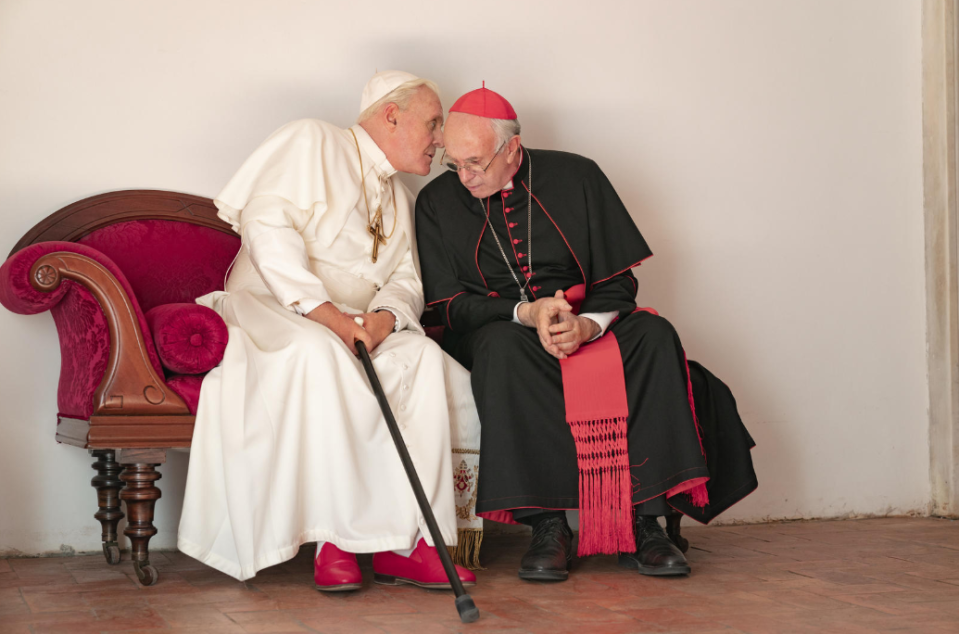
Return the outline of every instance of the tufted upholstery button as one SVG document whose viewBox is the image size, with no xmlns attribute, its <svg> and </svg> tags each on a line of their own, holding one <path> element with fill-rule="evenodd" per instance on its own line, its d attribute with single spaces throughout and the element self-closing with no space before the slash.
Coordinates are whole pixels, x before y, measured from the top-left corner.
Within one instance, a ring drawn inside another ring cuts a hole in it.
<svg viewBox="0 0 959 634">
<path fill-rule="evenodd" d="M 203 342 L 203 338 L 201 334 L 195 333 L 190 336 L 189 341 L 192 346 L 197 347 L 201 346 Z"/>
</svg>

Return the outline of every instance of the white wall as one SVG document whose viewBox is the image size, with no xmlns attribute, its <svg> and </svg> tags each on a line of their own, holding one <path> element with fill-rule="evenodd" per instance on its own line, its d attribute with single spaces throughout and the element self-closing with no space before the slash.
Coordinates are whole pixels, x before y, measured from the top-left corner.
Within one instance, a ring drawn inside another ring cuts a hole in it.
<svg viewBox="0 0 959 634">
<path fill-rule="evenodd" d="M 35 222 L 76 199 L 119 188 L 158 188 L 214 196 L 252 149 L 275 128 L 298 117 L 319 117 L 347 126 L 356 114 L 361 88 L 375 69 L 402 68 L 438 81 L 445 106 L 483 80 L 514 103 L 530 147 L 565 149 L 595 158 L 614 182 L 657 255 L 638 271 L 641 304 L 654 306 L 677 325 L 691 357 L 706 364 L 732 387 L 757 445 L 754 456 L 761 483 L 759 490 L 724 516 L 727 521 L 925 511 L 929 501 L 924 329 L 920 90 L 920 3 L 885 0 L 573 1 L 454 3 L 378 0 L 362 2 L 49 2 L 0 0 L 0 249 L 5 253 Z M 59 349 L 51 318 L 0 313 L 0 552 L 99 548 L 90 458 L 82 451 L 54 443 Z M 163 470 L 155 547 L 172 546 L 186 468 L 185 455 L 174 455 Z"/>
</svg>

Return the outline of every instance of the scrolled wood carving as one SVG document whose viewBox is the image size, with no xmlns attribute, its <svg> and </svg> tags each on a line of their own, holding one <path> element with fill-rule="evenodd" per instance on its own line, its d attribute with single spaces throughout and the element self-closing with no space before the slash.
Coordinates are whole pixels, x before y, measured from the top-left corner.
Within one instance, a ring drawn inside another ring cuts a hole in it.
<svg viewBox="0 0 959 634">
<path fill-rule="evenodd" d="M 79 283 L 91 292 L 103 310 L 108 325 L 111 342 L 108 364 L 104 377 L 94 396 L 94 415 L 108 416 L 117 415 L 189 415 L 189 411 L 182 399 L 166 386 L 165 382 L 158 376 L 149 358 L 134 306 L 116 277 L 100 263 L 86 256 L 68 252 L 56 252 L 40 257 L 31 269 L 30 278 L 33 287 L 42 292 L 52 292 L 66 279 Z"/>
</svg>

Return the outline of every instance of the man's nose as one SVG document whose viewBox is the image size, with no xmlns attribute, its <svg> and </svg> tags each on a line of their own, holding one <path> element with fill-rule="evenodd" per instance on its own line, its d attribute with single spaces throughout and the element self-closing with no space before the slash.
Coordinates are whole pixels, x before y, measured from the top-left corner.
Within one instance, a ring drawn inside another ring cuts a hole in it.
<svg viewBox="0 0 959 634">
<path fill-rule="evenodd" d="M 458 169 L 457 174 L 462 184 L 467 185 L 472 181 L 475 175 L 470 171 L 466 169 Z"/>
<path fill-rule="evenodd" d="M 441 128 L 435 131 L 433 137 L 433 145 L 436 147 L 441 148 L 445 147 L 444 140 L 443 132 Z"/>
</svg>

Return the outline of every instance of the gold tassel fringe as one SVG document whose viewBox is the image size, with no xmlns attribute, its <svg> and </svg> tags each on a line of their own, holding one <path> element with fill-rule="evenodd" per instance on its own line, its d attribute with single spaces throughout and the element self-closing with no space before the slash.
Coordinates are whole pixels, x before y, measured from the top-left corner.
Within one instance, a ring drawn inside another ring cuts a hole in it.
<svg viewBox="0 0 959 634">
<path fill-rule="evenodd" d="M 483 538 L 483 529 L 466 529 L 460 528 L 458 531 L 458 541 L 456 547 L 447 547 L 455 564 L 462 566 L 470 570 L 486 570 L 480 564 L 479 558 L 480 550 Z"/>
</svg>

